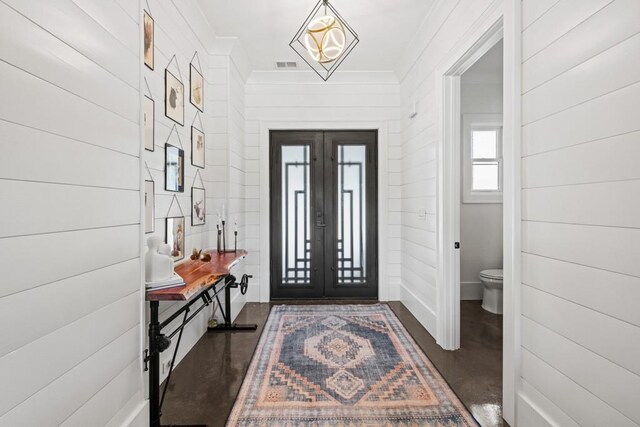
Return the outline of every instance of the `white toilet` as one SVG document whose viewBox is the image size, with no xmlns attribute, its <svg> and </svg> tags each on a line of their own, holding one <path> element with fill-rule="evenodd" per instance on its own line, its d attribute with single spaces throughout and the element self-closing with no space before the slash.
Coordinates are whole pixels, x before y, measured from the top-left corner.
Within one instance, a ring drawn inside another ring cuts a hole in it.
<svg viewBox="0 0 640 427">
<path fill-rule="evenodd" d="M 480 272 L 479 277 L 484 286 L 482 308 L 485 310 L 495 314 L 503 314 L 503 269 L 491 269 L 489 270 L 484 270 Z"/>
</svg>

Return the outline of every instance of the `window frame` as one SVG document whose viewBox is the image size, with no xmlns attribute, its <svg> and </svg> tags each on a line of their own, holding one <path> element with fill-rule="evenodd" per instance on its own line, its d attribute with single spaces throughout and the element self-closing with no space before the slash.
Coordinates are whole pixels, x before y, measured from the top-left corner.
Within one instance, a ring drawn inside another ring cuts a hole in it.
<svg viewBox="0 0 640 427">
<path fill-rule="evenodd" d="M 462 123 L 463 143 L 461 155 L 462 179 L 462 203 L 502 203 L 504 186 L 503 179 L 504 174 L 503 167 L 503 116 L 500 114 L 464 114 Z M 474 130 L 497 130 L 497 137 L 496 158 L 478 159 L 472 159 L 471 135 Z M 498 162 L 498 178 L 499 190 L 473 190 L 473 165 L 481 163 L 490 163 Z"/>
</svg>

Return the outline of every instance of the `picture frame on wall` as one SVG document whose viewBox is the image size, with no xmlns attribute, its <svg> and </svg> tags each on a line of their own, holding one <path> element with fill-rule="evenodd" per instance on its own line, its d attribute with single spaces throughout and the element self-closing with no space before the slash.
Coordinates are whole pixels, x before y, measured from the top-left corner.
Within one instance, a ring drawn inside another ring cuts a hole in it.
<svg viewBox="0 0 640 427">
<path fill-rule="evenodd" d="M 153 233 L 155 230 L 155 182 L 151 180 L 145 180 L 145 234 Z"/>
<path fill-rule="evenodd" d="M 165 116 L 182 126 L 184 125 L 184 84 L 174 75 L 167 69 L 165 69 Z"/>
<path fill-rule="evenodd" d="M 155 103 L 153 99 L 146 95 L 145 94 L 143 105 L 144 133 L 144 146 L 145 150 L 153 152 L 155 149 L 154 141 L 155 137 Z"/>
<path fill-rule="evenodd" d="M 206 193 L 204 188 L 196 187 L 192 187 L 191 196 L 191 226 L 200 226 L 205 224 L 206 220 L 205 205 L 206 207 Z"/>
<path fill-rule="evenodd" d="M 203 132 L 199 129 L 193 126 L 191 128 L 191 164 L 196 167 L 204 169 L 205 167 L 205 136 Z"/>
<path fill-rule="evenodd" d="M 192 64 L 190 64 L 190 100 L 191 104 L 195 106 L 200 112 L 204 112 L 204 81 L 203 76 L 197 68 Z"/>
<path fill-rule="evenodd" d="M 183 259 L 185 255 L 185 217 L 168 217 L 166 220 L 166 242 L 170 247 L 170 254 L 174 261 L 178 261 Z"/>
<path fill-rule="evenodd" d="M 185 167 L 184 162 L 184 151 L 180 148 L 167 143 L 165 145 L 165 190 L 171 192 L 184 192 L 184 171 Z"/>
<path fill-rule="evenodd" d="M 144 63 L 149 69 L 154 70 L 154 21 L 150 14 L 144 9 L 143 19 L 144 25 Z"/>
</svg>

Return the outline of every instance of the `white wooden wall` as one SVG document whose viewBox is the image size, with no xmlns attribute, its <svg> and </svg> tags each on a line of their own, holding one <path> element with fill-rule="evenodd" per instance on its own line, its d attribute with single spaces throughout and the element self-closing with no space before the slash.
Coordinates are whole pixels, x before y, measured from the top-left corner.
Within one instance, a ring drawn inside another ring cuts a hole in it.
<svg viewBox="0 0 640 427">
<path fill-rule="evenodd" d="M 98 425 L 119 424 L 140 413 L 137 422 L 144 423 L 143 388 L 140 359 L 141 349 L 140 189 L 139 15 L 138 2 L 100 2 L 81 0 L 59 0 L 43 2 L 0 1 L 0 89 L 5 100 L 0 108 L 0 151 L 4 160 L 0 173 L 0 260 L 3 276 L 0 291 L 0 379 L 0 426 Z"/>
<path fill-rule="evenodd" d="M 550 1 L 524 0 L 523 5 L 523 221 L 522 358 L 522 387 L 517 414 L 519 426 L 567 425 L 600 426 L 640 426 L 640 229 L 640 64 L 640 3 L 636 0 L 572 0 Z"/>
<path fill-rule="evenodd" d="M 269 186 L 268 179 L 260 179 L 261 167 L 267 167 L 268 159 L 261 158 L 261 146 L 270 142 L 261 140 L 261 124 L 287 124 L 290 129 L 304 129 L 311 123 L 329 124 L 344 129 L 352 129 L 360 123 L 384 123 L 388 129 L 388 184 L 389 206 L 387 226 L 388 239 L 379 242 L 381 248 L 386 249 L 387 263 L 387 277 L 380 277 L 381 281 L 386 280 L 389 288 L 388 299 L 397 300 L 400 270 L 399 239 L 400 235 L 399 186 L 401 168 L 399 150 L 400 139 L 399 128 L 399 86 L 393 73 L 364 73 L 342 74 L 338 72 L 326 83 L 313 73 L 267 72 L 253 72 L 246 86 L 246 169 L 247 245 L 252 253 L 249 267 L 255 283 L 260 284 L 261 292 L 256 294 L 257 287 L 253 287 L 248 299 L 255 301 L 269 301 L 269 278 L 261 276 L 260 259 L 261 236 L 260 219 L 269 215 L 268 202 L 260 211 L 260 193 Z"/>
<path fill-rule="evenodd" d="M 397 71 L 401 84 L 402 103 L 401 142 L 401 227 L 402 285 L 401 300 L 432 335 L 436 336 L 438 258 L 437 253 L 437 196 L 438 148 L 441 141 L 439 126 L 443 116 L 442 107 L 439 103 L 440 95 L 436 93 L 435 86 L 437 75 L 436 70 L 447 58 L 450 51 L 473 25 L 492 5 L 493 0 L 438 1 L 406 51 Z M 427 209 L 426 221 L 418 218 L 418 211 L 422 206 Z M 418 115 L 412 120 L 407 117 L 413 108 L 416 102 Z"/>
<path fill-rule="evenodd" d="M 220 111 L 224 111 L 226 134 L 226 191 L 228 195 L 226 202 L 227 212 L 227 236 L 226 243 L 227 249 L 232 249 L 234 244 L 234 223 L 237 218 L 238 225 L 238 248 L 249 249 L 249 256 L 234 269 L 233 273 L 239 280 L 244 273 L 251 274 L 249 270 L 253 260 L 258 258 L 258 252 L 248 245 L 247 234 L 251 213 L 254 206 L 246 201 L 246 183 L 252 160 L 247 158 L 247 150 L 245 146 L 245 84 L 249 73 L 245 54 L 239 42 L 235 41 L 227 47 L 225 55 L 220 57 L 224 67 L 219 71 L 223 71 L 225 84 L 227 98 L 224 103 L 219 105 Z M 237 290 L 232 290 L 231 303 L 232 316 L 237 315 L 248 299 Z M 257 282 L 254 278 L 250 283 L 250 290 L 257 291 Z"/>
</svg>

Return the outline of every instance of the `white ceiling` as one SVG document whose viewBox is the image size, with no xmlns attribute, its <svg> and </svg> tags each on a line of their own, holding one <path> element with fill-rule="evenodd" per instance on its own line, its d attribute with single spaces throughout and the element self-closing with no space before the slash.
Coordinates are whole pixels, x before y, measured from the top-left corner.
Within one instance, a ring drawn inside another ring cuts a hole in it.
<svg viewBox="0 0 640 427">
<path fill-rule="evenodd" d="M 503 41 L 501 40 L 494 46 L 465 72 L 462 77 L 462 83 L 502 83 L 503 79 Z"/>
<path fill-rule="evenodd" d="M 289 46 L 289 43 L 317 2 L 316 0 L 197 0 L 218 37 L 235 37 L 239 38 L 254 70 L 275 70 L 275 61 L 284 60 L 293 60 L 298 61 L 302 69 L 306 69 L 306 65 Z M 341 70 L 370 71 L 391 71 L 397 69 L 396 65 L 407 45 L 415 35 L 435 0 L 331 0 L 331 4 L 358 34 L 360 42 L 341 66 Z"/>
</svg>

